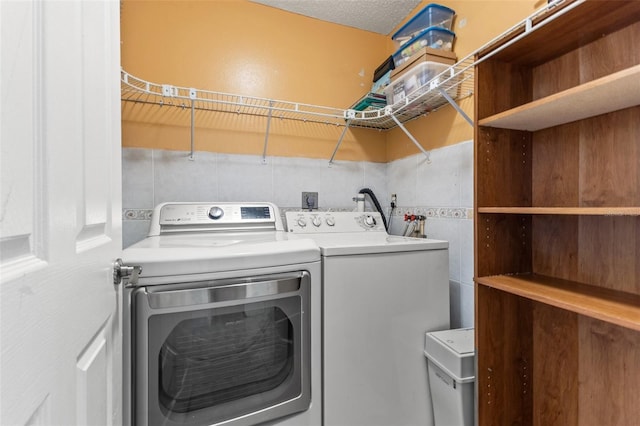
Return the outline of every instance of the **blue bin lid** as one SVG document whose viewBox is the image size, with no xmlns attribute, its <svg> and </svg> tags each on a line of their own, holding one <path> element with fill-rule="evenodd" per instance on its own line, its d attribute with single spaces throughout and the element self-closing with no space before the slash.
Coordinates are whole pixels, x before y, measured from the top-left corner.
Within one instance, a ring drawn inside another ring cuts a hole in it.
<svg viewBox="0 0 640 426">
<path fill-rule="evenodd" d="M 417 21 L 421 15 L 430 9 L 438 9 L 444 12 L 447 12 L 455 16 L 455 11 L 449 8 L 435 3 L 432 3 L 427 5 L 418 13 L 407 22 L 392 36 L 392 40 L 395 40 L 399 36 L 411 34 L 418 30 L 421 26 Z"/>
<path fill-rule="evenodd" d="M 431 31 L 437 32 L 441 32 L 446 34 L 451 35 L 455 38 L 455 32 L 440 27 L 432 26 L 421 31 L 397 49 L 392 56 L 395 57 L 399 55 L 401 51 L 409 46 L 418 39 L 423 36 L 427 33 Z"/>
</svg>

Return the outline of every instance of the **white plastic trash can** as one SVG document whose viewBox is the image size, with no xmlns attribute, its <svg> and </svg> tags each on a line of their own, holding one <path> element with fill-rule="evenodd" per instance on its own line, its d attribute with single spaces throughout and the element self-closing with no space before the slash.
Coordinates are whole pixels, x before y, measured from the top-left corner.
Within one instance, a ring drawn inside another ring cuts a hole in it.
<svg viewBox="0 0 640 426">
<path fill-rule="evenodd" d="M 474 426 L 474 392 L 475 368 L 474 327 L 426 333 L 424 353 L 428 361 L 428 377 L 436 426 Z"/>
</svg>

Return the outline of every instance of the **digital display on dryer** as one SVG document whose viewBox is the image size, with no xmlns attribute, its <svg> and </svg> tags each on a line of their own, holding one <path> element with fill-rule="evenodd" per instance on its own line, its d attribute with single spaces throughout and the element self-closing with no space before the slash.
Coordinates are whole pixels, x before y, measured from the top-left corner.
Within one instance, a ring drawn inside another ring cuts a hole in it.
<svg viewBox="0 0 640 426">
<path fill-rule="evenodd" d="M 241 219 L 271 219 L 270 210 L 268 206 L 262 206 L 260 207 L 241 207 Z"/>
</svg>

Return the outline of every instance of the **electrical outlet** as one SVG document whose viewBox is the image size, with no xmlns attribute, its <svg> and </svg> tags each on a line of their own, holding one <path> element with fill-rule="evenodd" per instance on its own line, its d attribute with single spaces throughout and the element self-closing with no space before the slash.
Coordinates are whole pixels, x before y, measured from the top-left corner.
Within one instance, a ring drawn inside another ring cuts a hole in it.
<svg viewBox="0 0 640 426">
<path fill-rule="evenodd" d="M 318 192 L 302 192 L 302 208 L 305 209 L 313 210 L 314 209 L 318 209 Z"/>
</svg>

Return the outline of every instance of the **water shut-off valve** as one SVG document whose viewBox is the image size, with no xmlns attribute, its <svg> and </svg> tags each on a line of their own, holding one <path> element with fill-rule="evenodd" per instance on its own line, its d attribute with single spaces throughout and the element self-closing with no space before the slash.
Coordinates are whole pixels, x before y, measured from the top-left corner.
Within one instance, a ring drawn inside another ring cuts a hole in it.
<svg viewBox="0 0 640 426">
<path fill-rule="evenodd" d="M 408 237 L 423 238 L 427 238 L 425 232 L 425 224 L 426 216 L 422 215 L 408 214 L 404 214 L 404 220 L 406 223 L 405 230 L 403 235 Z"/>
</svg>

